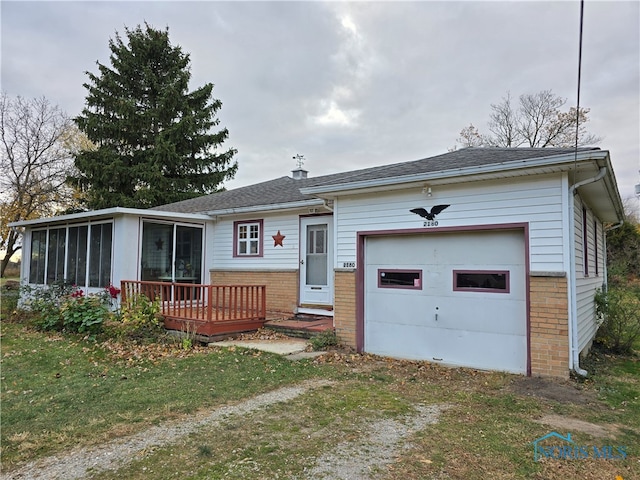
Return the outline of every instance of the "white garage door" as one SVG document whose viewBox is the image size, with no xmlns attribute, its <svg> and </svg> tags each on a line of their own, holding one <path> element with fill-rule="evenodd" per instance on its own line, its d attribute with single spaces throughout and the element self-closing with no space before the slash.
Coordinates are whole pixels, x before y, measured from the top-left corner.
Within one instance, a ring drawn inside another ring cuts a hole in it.
<svg viewBox="0 0 640 480">
<path fill-rule="evenodd" d="M 367 237 L 365 245 L 365 278 L 364 345 L 367 352 L 400 358 L 425 360 L 475 368 L 525 373 L 527 362 L 525 273 L 525 249 L 522 231 L 500 231 L 464 233 L 447 233 L 401 236 Z"/>
</svg>

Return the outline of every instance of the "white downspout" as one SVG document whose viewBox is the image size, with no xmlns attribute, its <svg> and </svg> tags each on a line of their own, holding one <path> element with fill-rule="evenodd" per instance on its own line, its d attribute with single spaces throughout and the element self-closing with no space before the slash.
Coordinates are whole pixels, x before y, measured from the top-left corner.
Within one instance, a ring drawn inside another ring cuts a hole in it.
<svg viewBox="0 0 640 480">
<path fill-rule="evenodd" d="M 598 174 L 591 178 L 584 180 L 573 185 L 569 189 L 569 199 L 571 203 L 569 210 L 569 228 L 570 260 L 570 265 L 571 279 L 569 287 L 570 297 L 570 318 L 569 322 L 571 358 L 573 370 L 579 375 L 583 377 L 587 376 L 589 372 L 579 367 L 578 334 L 577 305 L 576 278 L 575 245 L 575 207 L 574 196 L 578 188 L 584 185 L 596 182 L 605 177 L 607 171 L 606 167 L 601 167 Z"/>
</svg>

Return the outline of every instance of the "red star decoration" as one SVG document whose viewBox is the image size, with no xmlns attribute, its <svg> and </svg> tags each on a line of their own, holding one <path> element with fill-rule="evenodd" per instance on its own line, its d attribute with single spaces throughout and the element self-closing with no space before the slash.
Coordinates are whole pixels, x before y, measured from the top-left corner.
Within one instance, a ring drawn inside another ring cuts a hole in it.
<svg viewBox="0 0 640 480">
<path fill-rule="evenodd" d="M 286 236 L 281 234 L 280 230 L 278 230 L 277 234 L 273 236 L 272 237 L 274 241 L 274 247 L 278 246 L 278 245 L 283 247 L 283 241 Z"/>
</svg>

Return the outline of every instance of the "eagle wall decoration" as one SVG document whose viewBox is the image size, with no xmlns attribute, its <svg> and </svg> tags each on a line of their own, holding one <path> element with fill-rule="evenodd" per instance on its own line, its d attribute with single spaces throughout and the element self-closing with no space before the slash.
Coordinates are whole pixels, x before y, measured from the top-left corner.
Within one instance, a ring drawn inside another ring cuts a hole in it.
<svg viewBox="0 0 640 480">
<path fill-rule="evenodd" d="M 424 226 L 437 226 L 437 222 L 435 219 L 437 215 L 450 206 L 451 205 L 434 205 L 429 212 L 424 208 L 415 208 L 410 210 L 410 212 L 418 215 L 426 219 Z"/>
</svg>

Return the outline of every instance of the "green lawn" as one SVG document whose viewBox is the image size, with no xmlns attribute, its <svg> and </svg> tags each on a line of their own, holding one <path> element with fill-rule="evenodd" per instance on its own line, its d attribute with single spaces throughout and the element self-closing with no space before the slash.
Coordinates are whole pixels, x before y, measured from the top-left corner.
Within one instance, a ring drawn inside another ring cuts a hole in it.
<svg viewBox="0 0 640 480">
<path fill-rule="evenodd" d="M 291 401 L 270 406 L 266 410 L 229 418 L 220 428 L 206 429 L 151 452 L 116 472 L 103 473 L 95 478 L 230 478 L 240 479 L 305 478 L 304 471 L 322 454 L 340 442 L 359 439 L 369 423 L 386 418 L 394 419 L 415 411 L 418 405 L 448 405 L 437 424 L 428 426 L 412 436 L 410 448 L 400 451 L 390 464 L 377 472 L 382 479 L 457 478 L 461 479 L 510 478 L 569 479 L 640 478 L 640 369 L 637 357 L 593 357 L 587 366 L 592 374 L 587 381 L 548 384 L 569 394 L 562 398 L 528 395 L 517 387 L 527 380 L 515 375 L 443 368 L 420 362 L 391 361 L 366 355 L 334 354 L 315 360 L 292 362 L 275 355 L 246 350 L 202 348 L 186 353 L 179 345 L 135 347 L 111 342 L 103 344 L 72 337 L 35 332 L 21 325 L 4 321 L 2 325 L 2 469 L 11 469 L 28 460 L 66 451 L 75 446 L 93 445 L 142 430 L 166 420 L 187 419 L 189 415 L 312 378 L 329 378 L 335 383 L 330 387 L 314 389 Z M 608 435 L 598 437 L 577 429 L 570 432 L 580 445 L 620 445 L 628 447 L 627 460 L 533 460 L 532 441 L 555 429 L 565 435 L 567 429 L 534 421 L 549 413 L 610 428 Z"/>
</svg>

